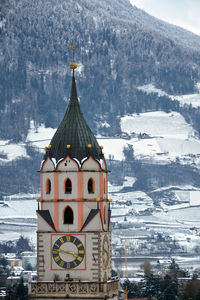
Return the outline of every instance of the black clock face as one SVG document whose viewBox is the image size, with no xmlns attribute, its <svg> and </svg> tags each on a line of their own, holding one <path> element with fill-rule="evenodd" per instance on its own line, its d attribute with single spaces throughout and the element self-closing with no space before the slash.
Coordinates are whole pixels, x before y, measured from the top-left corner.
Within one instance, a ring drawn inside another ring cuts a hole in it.
<svg viewBox="0 0 200 300">
<path fill-rule="evenodd" d="M 103 246 L 102 251 L 103 263 L 104 267 L 107 267 L 109 263 L 110 252 L 109 251 L 109 240 L 107 235 L 105 235 L 103 239 Z"/>
<path fill-rule="evenodd" d="M 58 266 L 64 269 L 72 269 L 77 267 L 83 261 L 85 254 L 85 250 L 83 244 L 76 236 L 69 235 L 65 235 L 57 239 L 57 240 L 54 244 L 52 250 L 52 255 L 55 262 Z"/>
</svg>

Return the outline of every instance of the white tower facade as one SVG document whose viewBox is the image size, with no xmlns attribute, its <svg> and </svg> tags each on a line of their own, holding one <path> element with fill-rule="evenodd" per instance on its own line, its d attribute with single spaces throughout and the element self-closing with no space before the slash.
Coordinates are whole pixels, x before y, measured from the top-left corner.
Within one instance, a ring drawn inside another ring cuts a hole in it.
<svg viewBox="0 0 200 300">
<path fill-rule="evenodd" d="M 50 144 L 46 150 L 46 154 L 42 163 L 40 172 L 41 180 L 41 189 L 40 208 L 37 212 L 38 219 L 37 242 L 37 269 L 38 277 L 36 282 L 31 282 L 29 286 L 29 298 L 36 299 L 118 299 L 118 290 L 119 280 L 111 277 L 111 242 L 110 219 L 111 214 L 108 196 L 108 172 L 102 149 L 98 144 L 84 118 L 78 101 L 73 67 L 72 87 L 70 101 L 65 115 Z"/>
</svg>

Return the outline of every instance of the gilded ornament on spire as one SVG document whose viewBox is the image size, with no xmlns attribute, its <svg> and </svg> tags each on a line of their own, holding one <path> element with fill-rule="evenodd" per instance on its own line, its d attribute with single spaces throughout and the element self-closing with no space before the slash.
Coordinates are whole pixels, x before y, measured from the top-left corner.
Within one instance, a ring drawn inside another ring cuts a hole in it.
<svg viewBox="0 0 200 300">
<path fill-rule="evenodd" d="M 72 50 L 74 51 L 76 49 L 76 45 L 74 43 L 71 47 Z"/>
<path fill-rule="evenodd" d="M 76 62 L 72 62 L 70 65 L 70 69 L 74 69 L 73 70 L 77 68 L 77 66 L 78 66 Z"/>
<path fill-rule="evenodd" d="M 73 61 L 70 65 L 70 69 L 74 69 L 73 70 L 77 68 L 78 66 L 78 65 L 74 60 L 74 52 L 76 48 L 76 45 L 74 44 L 72 44 L 71 48 L 73 52 Z"/>
</svg>

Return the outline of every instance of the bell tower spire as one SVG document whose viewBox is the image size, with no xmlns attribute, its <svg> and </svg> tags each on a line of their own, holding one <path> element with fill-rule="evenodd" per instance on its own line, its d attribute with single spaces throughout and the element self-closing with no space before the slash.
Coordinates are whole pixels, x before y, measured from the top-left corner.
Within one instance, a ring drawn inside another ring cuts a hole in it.
<svg viewBox="0 0 200 300">
<path fill-rule="evenodd" d="M 74 45 L 72 45 L 73 55 L 73 61 L 70 65 L 70 69 L 74 70 L 73 71 L 72 76 L 72 81 L 71 94 L 70 99 L 73 99 L 78 100 L 77 97 L 76 83 L 75 78 L 75 70 L 78 66 L 78 65 L 74 60 L 74 53 L 76 46 Z"/>
<path fill-rule="evenodd" d="M 76 88 L 75 73 L 73 68 L 72 82 L 71 93 L 70 99 L 77 99 L 77 92 Z"/>
<path fill-rule="evenodd" d="M 94 135 L 88 125 L 84 117 L 78 100 L 76 84 L 75 75 L 75 70 L 78 66 L 76 62 L 72 62 L 69 68 L 73 70 L 72 76 L 72 80 L 71 93 L 68 107 L 64 117 L 62 121 L 52 139 L 50 143 L 51 145 L 51 157 L 56 159 L 56 161 L 63 159 L 66 155 L 66 146 L 70 144 L 70 155 L 81 163 L 82 160 L 89 156 L 91 156 L 95 159 L 99 160 L 103 158 L 102 151 Z M 89 149 L 88 145 L 92 145 Z"/>
</svg>

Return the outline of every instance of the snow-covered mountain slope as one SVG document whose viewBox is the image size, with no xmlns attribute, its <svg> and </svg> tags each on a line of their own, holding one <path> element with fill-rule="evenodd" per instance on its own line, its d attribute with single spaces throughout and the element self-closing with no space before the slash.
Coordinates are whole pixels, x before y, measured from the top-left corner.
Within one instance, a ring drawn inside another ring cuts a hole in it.
<svg viewBox="0 0 200 300">
<path fill-rule="evenodd" d="M 200 37 L 197 35 L 178 26 L 176 26 L 160 20 L 157 18 L 153 17 L 147 13 L 140 9 L 135 6 L 134 5 L 135 21 L 136 23 L 141 25 L 142 26 L 146 29 L 154 31 L 167 38 L 174 41 L 174 43 L 177 43 L 186 48 L 192 48 L 198 51 L 199 51 L 200 43 Z"/>
</svg>

